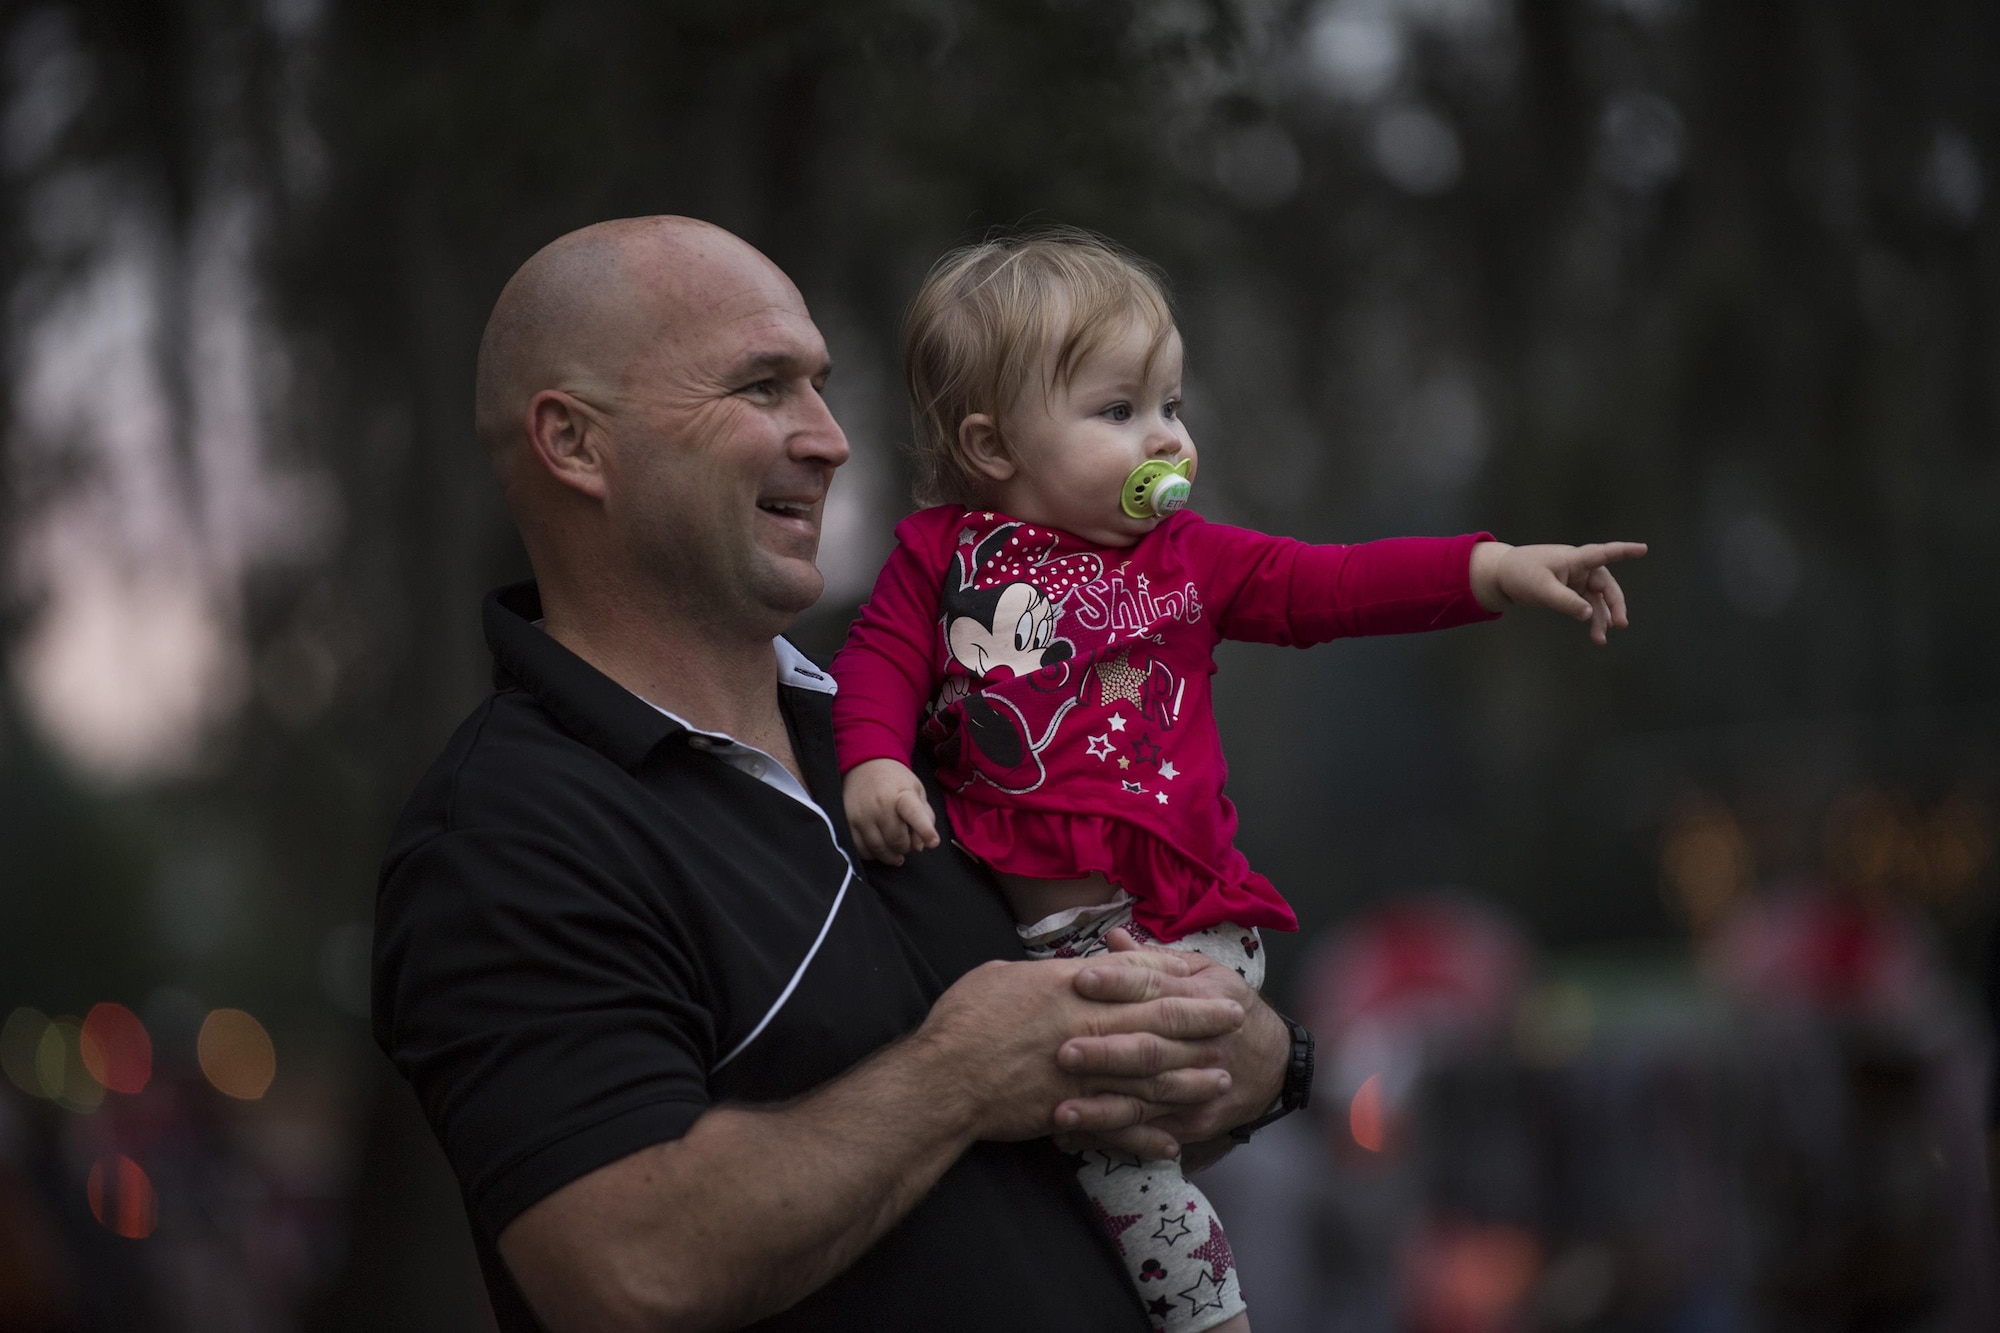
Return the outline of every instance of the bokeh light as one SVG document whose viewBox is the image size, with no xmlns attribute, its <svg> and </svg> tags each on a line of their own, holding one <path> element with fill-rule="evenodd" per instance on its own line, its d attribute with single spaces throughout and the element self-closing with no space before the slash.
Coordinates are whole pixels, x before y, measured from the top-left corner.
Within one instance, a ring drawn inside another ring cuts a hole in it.
<svg viewBox="0 0 2000 1333">
<path fill-rule="evenodd" d="M 1709 797 L 1697 795 L 1685 801 L 1664 832 L 1659 852 L 1663 888 L 1669 901 L 1681 910 L 1698 934 L 1713 928 L 1754 885 L 1756 868 L 1750 842 L 1733 814 L 1724 806 Z"/>
<path fill-rule="evenodd" d="M 1387 1110 L 1384 1099 L 1382 1074 L 1376 1073 L 1365 1079 L 1351 1101 L 1349 1115 L 1349 1128 L 1354 1141 L 1362 1148 L 1372 1153 L 1380 1153 L 1386 1144 Z"/>
<path fill-rule="evenodd" d="M 1541 1246 L 1535 1234 L 1524 1227 L 1508 1225 L 1445 1226 L 1418 1241 L 1409 1258 L 1414 1327 L 1429 1330 L 1496 1330 L 1520 1327 L 1519 1313 L 1530 1294 L 1542 1264 Z"/>
<path fill-rule="evenodd" d="M 149 1237 L 157 1226 L 157 1199 L 152 1183 L 144 1170 L 130 1158 L 123 1155 L 113 1155 L 94 1161 L 87 1178 L 86 1191 L 91 1214 L 99 1223 L 119 1236 L 134 1240 Z"/>
<path fill-rule="evenodd" d="M 1986 812 L 1981 802 L 1961 792 L 1927 812 L 1903 794 L 1867 787 L 1843 796 L 1828 812 L 1823 840 L 1827 872 L 1835 884 L 1868 898 L 1909 900 L 1948 907 L 1962 904 L 1976 888 L 1992 851 Z"/>
<path fill-rule="evenodd" d="M 71 1111 L 86 1114 L 93 1112 L 102 1104 L 104 1088 L 89 1071 L 83 1052 L 85 1041 L 81 1022 L 75 1018 L 61 1017 L 50 1022 L 44 1030 L 35 1050 L 34 1069 L 42 1094 Z"/>
<path fill-rule="evenodd" d="M 144 1024 L 129 1008 L 113 1002 L 104 1002 L 92 1007 L 82 1023 L 81 1055 L 87 1070 L 96 1081 L 111 1091 L 135 1095 L 142 1091 L 150 1080 L 152 1069 L 152 1043 Z"/>
<path fill-rule="evenodd" d="M 13 1010 L 0 1028 L 0 1070 L 20 1091 L 41 1099 L 48 1095 L 42 1086 L 36 1066 L 36 1059 L 41 1041 L 49 1025 L 47 1017 L 35 1009 L 23 1006 Z"/>
<path fill-rule="evenodd" d="M 240 1100 L 257 1100 L 263 1096 L 276 1075 L 275 1049 L 267 1030 L 254 1016 L 240 1009 L 221 1008 L 211 1011 L 201 1026 L 197 1041 L 197 1056 L 204 1075 L 218 1091 Z"/>
</svg>

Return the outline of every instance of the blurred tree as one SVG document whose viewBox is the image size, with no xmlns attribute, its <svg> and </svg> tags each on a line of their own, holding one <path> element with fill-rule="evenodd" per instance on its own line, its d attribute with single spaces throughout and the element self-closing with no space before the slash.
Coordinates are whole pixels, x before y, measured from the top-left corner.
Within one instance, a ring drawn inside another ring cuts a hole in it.
<svg viewBox="0 0 2000 1333">
<path fill-rule="evenodd" d="M 362 1047 L 351 970 L 384 832 L 415 775 L 485 686 L 477 597 L 525 567 L 470 430 L 473 354 L 485 312 L 510 271 L 555 234 L 603 217 L 672 210 L 710 218 L 758 244 L 799 281 L 841 361 L 837 404 L 865 456 L 846 481 L 866 502 L 838 558 L 865 572 L 903 498 L 892 446 L 903 435 L 893 348 L 903 303 L 936 253 L 991 226 L 1050 219 L 1104 229 L 1174 274 L 1191 356 L 1190 402 L 1208 515 L 1327 541 L 1484 526 L 1510 538 L 1645 537 L 1656 550 L 1629 574 L 1636 626 L 1599 655 L 1569 626 L 1534 623 L 1308 653 L 1226 650 L 1218 689 L 1247 850 L 1318 927 L 1389 891 L 1453 881 L 1499 898 L 1558 944 L 1677 937 L 1655 856 L 1697 804 L 1740 832 L 1749 882 L 1824 869 L 1823 819 L 1842 797 L 1886 785 L 1992 839 L 2000 582 L 1986 553 L 2000 498 L 1994 395 L 2000 10 L 1974 0 L 1515 0 L 908 0 L 396 5 L 379 0 L 43 0 L 0 10 L 5 66 L 0 431 L 13 579 L 4 630 L 20 663 L 65 586 L 47 574 L 49 515 L 130 462 L 47 408 L 32 369 L 91 284 L 130 260 L 148 275 L 143 361 L 164 405 L 157 488 L 190 557 L 102 525 L 124 568 L 186 570 L 223 628 L 236 679 L 193 767 L 104 800 L 44 762 L 0 712 L 19 897 L 0 905 L 0 970 L 34 999 L 67 975 L 111 993 L 169 981 L 266 1007 L 306 1046 Z M 352 1255 L 323 1322 L 394 1308 L 426 1328 L 476 1325 L 472 1288 L 419 1286 L 466 1257 L 433 1206 L 387 1207 L 402 1182 L 442 1177 L 404 1089 L 374 1063 Z M 252 461 L 215 448 L 216 326 L 248 330 Z M 1958 927 L 1991 920 L 1994 868 L 1984 853 L 1941 914 Z M 234 467 L 273 485 L 276 532 L 248 536 Z M 800 627 L 813 649 L 836 645 L 861 587 L 848 586 Z M 121 941 L 88 971 L 66 922 Z M 117 406 L 119 364 L 105 356 L 84 378 Z"/>
</svg>

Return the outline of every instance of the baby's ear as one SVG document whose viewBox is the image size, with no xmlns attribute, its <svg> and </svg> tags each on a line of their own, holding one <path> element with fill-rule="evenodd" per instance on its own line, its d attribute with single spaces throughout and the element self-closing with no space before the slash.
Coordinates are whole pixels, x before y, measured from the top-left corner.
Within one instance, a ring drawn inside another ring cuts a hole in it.
<svg viewBox="0 0 2000 1333">
<path fill-rule="evenodd" d="M 1004 482 L 1014 475 L 1017 467 L 1001 437 L 993 417 L 983 412 L 968 415 L 961 423 L 958 434 L 959 447 L 967 463 L 978 475 L 995 482 Z"/>
</svg>

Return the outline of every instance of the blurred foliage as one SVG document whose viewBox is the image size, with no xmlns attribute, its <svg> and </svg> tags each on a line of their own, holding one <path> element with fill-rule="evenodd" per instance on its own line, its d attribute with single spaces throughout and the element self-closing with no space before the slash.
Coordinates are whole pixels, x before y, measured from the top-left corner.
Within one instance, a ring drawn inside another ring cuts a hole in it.
<svg viewBox="0 0 2000 1333">
<path fill-rule="evenodd" d="M 903 434 L 893 347 L 903 303 L 939 250 L 990 228 L 1048 219 L 1099 228 L 1164 264 L 1177 285 L 1208 515 L 1325 541 L 1485 527 L 1513 540 L 1648 539 L 1654 553 L 1625 577 L 1636 623 L 1599 653 L 1572 626 L 1530 622 L 1294 654 L 1227 648 L 1217 689 L 1247 850 L 1318 928 L 1406 887 L 1457 882 L 1503 903 L 1557 946 L 1702 931 L 1760 883 L 1829 875 L 1854 894 L 1915 897 L 1968 966 L 1994 913 L 2000 591 L 1990 552 L 2000 500 L 2000 211 L 1991 203 L 2000 151 L 2000 10 L 1977 0 L 1127 0 L 402 4 L 373 0 L 42 0 L 1 10 L 7 364 L 19 367 L 70 289 L 137 230 L 154 256 L 158 313 L 150 346 L 169 411 L 170 497 L 205 532 L 193 310 L 217 218 L 249 218 L 255 281 L 259 449 L 329 495 L 324 537 L 301 554 L 218 563 L 247 666 L 243 697 L 188 772 L 111 793 L 65 767 L 12 704 L 0 737 L 10 869 L 0 907 L 0 1000 L 60 1005 L 172 983 L 271 1010 L 288 1029 L 352 1050 L 361 1025 L 329 1004 L 335 931 L 367 916 L 382 836 L 415 775 L 486 686 L 477 597 L 526 569 L 470 431 L 473 352 L 488 306 L 513 267 L 559 232 L 611 215 L 687 212 L 737 230 L 797 278 L 841 362 L 835 401 L 861 449 L 885 461 Z M 105 464 L 86 439 L 35 440 L 5 428 L 0 504 L 17 533 Z M 425 1150 L 388 1091 L 369 1140 L 367 1179 L 392 1178 Z M 877 543 L 903 502 L 894 467 L 854 467 Z M 16 577 L 0 629 L 18 644 L 48 611 L 49 589 Z M 849 587 L 800 626 L 809 648 L 832 649 L 862 589 Z M 0 428 L 24 419 L 15 378 L 0 375 Z"/>
</svg>

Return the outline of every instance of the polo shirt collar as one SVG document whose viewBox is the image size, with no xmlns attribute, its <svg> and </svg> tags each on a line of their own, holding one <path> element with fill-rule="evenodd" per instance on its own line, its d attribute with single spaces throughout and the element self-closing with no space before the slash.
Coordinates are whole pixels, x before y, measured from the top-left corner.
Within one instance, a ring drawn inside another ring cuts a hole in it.
<svg viewBox="0 0 2000 1333">
<path fill-rule="evenodd" d="M 485 598 L 482 615 L 484 634 L 495 661 L 495 688 L 519 687 L 533 695 L 564 729 L 627 770 L 636 768 L 664 739 L 687 734 L 686 726 L 603 674 L 538 627 L 542 612 L 537 585 L 530 580 L 497 589 Z M 831 677 L 782 637 L 774 640 L 781 684 L 831 695 L 836 687 Z"/>
<path fill-rule="evenodd" d="M 783 637 L 777 637 L 772 641 L 777 654 L 778 676 L 780 683 L 829 695 L 835 694 L 837 690 L 834 678 Z"/>
</svg>

